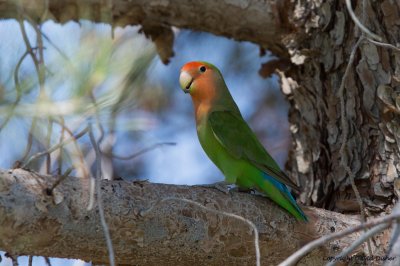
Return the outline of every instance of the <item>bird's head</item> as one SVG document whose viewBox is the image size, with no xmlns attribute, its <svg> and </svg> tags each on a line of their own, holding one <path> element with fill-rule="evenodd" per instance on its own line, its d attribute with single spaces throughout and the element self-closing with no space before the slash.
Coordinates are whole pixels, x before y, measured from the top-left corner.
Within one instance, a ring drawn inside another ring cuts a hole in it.
<svg viewBox="0 0 400 266">
<path fill-rule="evenodd" d="M 213 65 L 206 62 L 197 61 L 193 62 L 189 62 L 182 67 L 179 80 L 181 88 L 185 93 L 189 93 L 196 109 L 201 106 L 205 108 L 201 109 L 205 112 L 218 109 L 227 110 L 231 110 L 240 113 L 231 95 L 219 70 Z"/>
<path fill-rule="evenodd" d="M 185 93 L 189 93 L 193 98 L 193 99 L 202 100 L 209 98 L 213 98 L 217 94 L 217 90 L 221 87 L 219 83 L 224 83 L 222 76 L 218 69 L 213 65 L 209 63 L 205 62 L 196 61 L 187 63 L 183 66 L 181 70 L 179 79 L 180 85 L 182 89 Z"/>
</svg>

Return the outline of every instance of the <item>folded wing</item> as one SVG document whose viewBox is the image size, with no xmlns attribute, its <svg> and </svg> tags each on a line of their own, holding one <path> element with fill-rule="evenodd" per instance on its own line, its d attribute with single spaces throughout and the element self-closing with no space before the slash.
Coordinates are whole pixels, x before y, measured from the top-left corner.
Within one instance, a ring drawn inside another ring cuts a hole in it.
<svg viewBox="0 0 400 266">
<path fill-rule="evenodd" d="M 297 190 L 299 186 L 293 182 L 283 171 L 281 171 L 278 165 L 275 161 L 269 154 L 258 140 L 254 133 L 240 115 L 230 111 L 215 111 L 210 114 L 208 118 L 213 132 L 218 141 L 224 146 L 231 155 L 236 158 L 246 160 L 254 165 L 262 171 L 271 176 L 280 182 Z"/>
</svg>

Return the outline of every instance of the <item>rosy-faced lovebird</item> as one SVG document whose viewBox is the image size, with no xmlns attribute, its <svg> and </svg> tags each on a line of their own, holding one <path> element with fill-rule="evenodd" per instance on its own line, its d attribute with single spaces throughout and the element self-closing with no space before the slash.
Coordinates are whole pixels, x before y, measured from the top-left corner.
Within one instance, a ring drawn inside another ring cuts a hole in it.
<svg viewBox="0 0 400 266">
<path fill-rule="evenodd" d="M 296 184 L 292 181 L 288 177 L 264 148 L 243 118 L 229 91 L 219 70 L 212 64 L 205 62 L 189 62 L 182 67 L 179 80 L 182 91 L 190 94 L 194 107 L 198 138 L 206 154 L 223 173 L 227 182 L 237 184 L 240 188 L 251 189 L 256 188 L 290 213 L 298 220 L 307 221 L 307 217 L 297 204 L 287 187 L 297 188 Z"/>
</svg>

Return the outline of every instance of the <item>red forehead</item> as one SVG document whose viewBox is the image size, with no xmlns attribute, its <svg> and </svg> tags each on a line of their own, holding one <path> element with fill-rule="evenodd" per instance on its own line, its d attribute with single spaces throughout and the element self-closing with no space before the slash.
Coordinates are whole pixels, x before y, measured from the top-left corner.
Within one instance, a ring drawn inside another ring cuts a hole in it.
<svg viewBox="0 0 400 266">
<path fill-rule="evenodd" d="M 193 62 L 186 63 L 182 68 L 181 70 L 184 71 L 192 70 L 193 69 L 197 69 L 201 66 L 205 64 L 202 62 L 193 61 Z"/>
</svg>

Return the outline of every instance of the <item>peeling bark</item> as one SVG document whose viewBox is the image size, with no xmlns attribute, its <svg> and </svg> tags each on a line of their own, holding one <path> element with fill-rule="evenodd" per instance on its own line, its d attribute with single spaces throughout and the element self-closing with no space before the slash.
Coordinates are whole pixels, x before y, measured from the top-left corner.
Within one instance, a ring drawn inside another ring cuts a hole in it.
<svg viewBox="0 0 400 266">
<path fill-rule="evenodd" d="M 292 176 L 298 180 L 305 189 L 301 196 L 303 203 L 341 212 L 359 212 L 360 208 L 350 182 L 349 175 L 343 166 L 349 166 L 355 177 L 355 182 L 370 215 L 390 211 L 396 198 L 394 184 L 400 173 L 400 148 L 399 108 L 396 104 L 400 90 L 400 53 L 371 43 L 367 40 L 362 41 L 356 52 L 355 59 L 344 85 L 344 93 L 340 95 L 339 88 L 347 66 L 350 54 L 361 33 L 355 26 L 348 13 L 344 1 L 331 1 L 322 2 L 303 13 L 297 14 L 308 22 L 298 26 L 308 35 L 300 35 L 292 41 L 297 44 L 292 47 L 292 54 L 304 61 L 289 73 L 282 73 L 283 89 L 290 101 L 289 117 L 293 139 L 293 148 L 287 165 Z M 384 42 L 397 45 L 400 35 L 400 5 L 398 1 L 364 1 L 366 5 L 365 10 L 365 26 L 382 37 Z M 362 1 L 352 1 L 357 16 L 362 20 Z M 341 120 L 341 97 L 343 97 L 345 122 L 343 127 Z M 342 142 L 345 142 L 345 149 L 341 152 Z M 378 87 L 382 87 L 381 92 L 377 94 Z"/>
<path fill-rule="evenodd" d="M 151 265 L 255 265 L 254 235 L 250 227 L 242 221 L 205 211 L 193 205 L 173 200 L 158 204 L 150 211 L 146 211 L 161 199 L 171 197 L 190 199 L 212 209 L 236 214 L 252 221 L 260 232 L 261 261 L 263 265 L 276 265 L 307 242 L 326 234 L 359 224 L 358 218 L 311 207 L 305 210 L 311 221 L 307 224 L 298 222 L 275 204 L 263 197 L 244 193 L 234 192 L 227 194 L 212 188 L 154 184 L 145 182 L 109 181 L 103 180 L 101 185 L 106 217 L 109 226 L 116 255 L 116 261 L 120 264 Z M 69 177 L 57 187 L 52 195 L 46 194 L 46 189 L 54 183 L 55 178 L 19 169 L 0 172 L 0 250 L 4 250 L 13 255 L 36 255 L 71 258 L 77 258 L 98 263 L 107 263 L 108 259 L 106 247 L 97 209 L 88 211 L 88 180 Z M 300 262 L 305 265 L 321 265 L 323 260 L 352 243 L 360 234 L 354 234 L 347 237 L 327 244 L 324 248 L 315 250 Z M 383 254 L 388 231 L 376 237 L 375 255 Z M 357 251 L 362 254 L 364 246 Z"/>
</svg>

